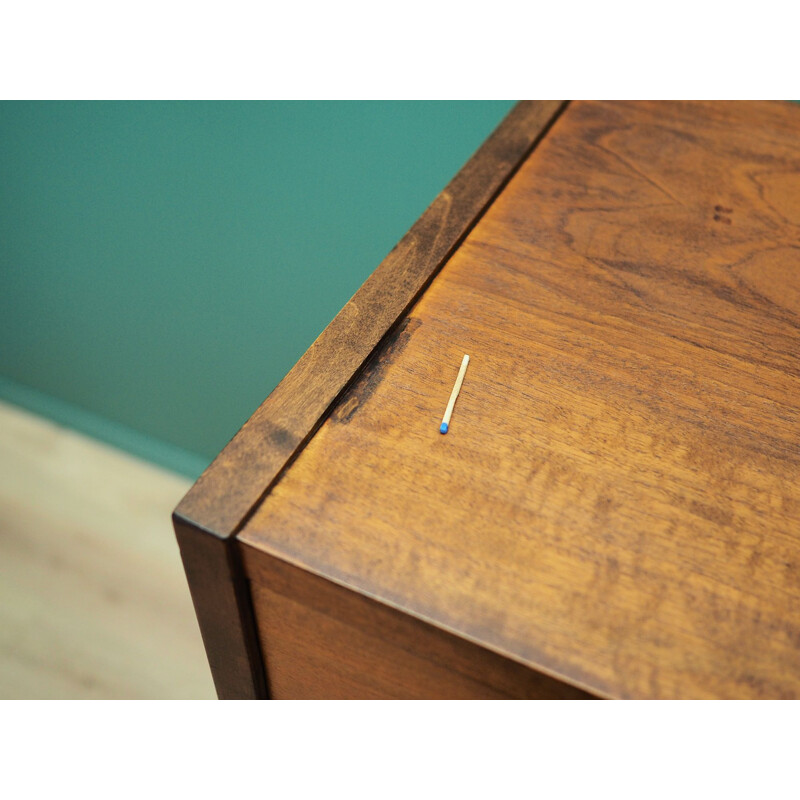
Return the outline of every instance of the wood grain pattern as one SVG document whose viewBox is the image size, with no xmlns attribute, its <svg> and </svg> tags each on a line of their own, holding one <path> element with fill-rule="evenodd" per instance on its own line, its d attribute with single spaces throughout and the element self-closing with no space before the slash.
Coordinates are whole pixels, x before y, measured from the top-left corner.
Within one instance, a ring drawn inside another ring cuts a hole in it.
<svg viewBox="0 0 800 800">
<path fill-rule="evenodd" d="M 233 533 L 294 454 L 312 434 L 338 396 L 349 383 L 388 331 L 399 321 L 538 140 L 562 104 L 553 100 L 519 103 L 406 234 L 188 492 L 176 510 L 179 515 L 223 536 Z"/>
<path fill-rule="evenodd" d="M 269 554 L 564 680 L 606 697 L 800 697 L 800 106 L 776 103 L 581 103 L 571 104 L 423 295 L 390 347 L 380 352 L 238 535 L 243 547 Z M 438 422 L 464 352 L 472 357 L 448 436 L 438 435 Z"/>
<path fill-rule="evenodd" d="M 546 699 L 588 699 L 585 692 L 536 672 L 456 636 L 270 556 L 254 548 L 246 548 L 255 608 L 259 608 L 259 632 L 269 666 L 270 696 L 274 699 L 502 699 L 515 698 Z"/>
<path fill-rule="evenodd" d="M 187 493 L 173 515 L 195 607 L 220 697 L 263 697 L 262 665 L 258 662 L 251 609 L 231 537 L 305 442 L 311 437 L 337 399 L 386 335 L 399 321 L 547 129 L 564 104 L 554 101 L 531 101 L 518 104 L 442 192 Z M 220 541 L 199 541 L 208 537 Z"/>
</svg>

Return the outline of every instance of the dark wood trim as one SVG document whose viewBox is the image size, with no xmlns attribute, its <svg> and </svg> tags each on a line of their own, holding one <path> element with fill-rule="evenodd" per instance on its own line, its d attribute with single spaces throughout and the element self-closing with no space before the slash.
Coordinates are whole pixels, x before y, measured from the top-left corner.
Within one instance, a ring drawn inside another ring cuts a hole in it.
<svg viewBox="0 0 800 800">
<path fill-rule="evenodd" d="M 518 103 L 388 255 L 187 493 L 174 513 L 174 522 L 203 637 L 220 697 L 265 697 L 266 691 L 246 582 L 235 549 L 234 535 L 329 414 L 338 399 L 358 375 L 366 362 L 394 329 L 567 105 L 560 101 L 525 101 Z"/>
<path fill-rule="evenodd" d="M 217 694 L 220 699 L 267 699 L 266 675 L 256 632 L 248 585 L 245 579 L 234 537 L 222 537 L 188 522 L 177 515 L 173 515 L 173 523 Z"/>
<path fill-rule="evenodd" d="M 518 104 L 411 228 L 192 487 L 177 508 L 178 515 L 222 536 L 232 535 L 282 471 L 287 462 L 311 435 L 382 339 L 402 317 L 480 217 L 561 110 L 562 103 L 554 101 L 531 101 Z"/>
</svg>

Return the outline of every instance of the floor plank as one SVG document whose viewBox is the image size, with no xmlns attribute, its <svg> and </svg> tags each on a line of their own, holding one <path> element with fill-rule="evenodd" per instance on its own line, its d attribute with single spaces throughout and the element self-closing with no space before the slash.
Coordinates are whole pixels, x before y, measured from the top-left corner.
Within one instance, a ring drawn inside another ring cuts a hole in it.
<svg viewBox="0 0 800 800">
<path fill-rule="evenodd" d="M 189 481 L 0 401 L 0 698 L 213 698 L 214 690 L 170 522 L 171 510 L 189 486 Z"/>
</svg>

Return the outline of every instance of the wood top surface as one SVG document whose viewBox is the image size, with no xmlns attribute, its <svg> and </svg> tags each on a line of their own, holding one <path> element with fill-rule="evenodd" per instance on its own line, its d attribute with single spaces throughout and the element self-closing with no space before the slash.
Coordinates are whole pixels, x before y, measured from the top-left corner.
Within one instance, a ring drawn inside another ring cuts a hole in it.
<svg viewBox="0 0 800 800">
<path fill-rule="evenodd" d="M 571 104 L 430 285 L 405 321 L 364 371 L 239 533 L 246 567 L 262 550 L 604 697 L 800 697 L 800 105 L 773 103 L 578 103 Z M 472 357 L 447 436 L 439 434 L 439 424 L 464 352 Z"/>
<path fill-rule="evenodd" d="M 176 510 L 177 517 L 222 539 L 232 537 L 287 464 L 308 439 L 382 339 L 399 321 L 530 151 L 563 107 L 562 101 L 524 101 L 517 104 L 408 231 L 191 488 Z"/>
</svg>

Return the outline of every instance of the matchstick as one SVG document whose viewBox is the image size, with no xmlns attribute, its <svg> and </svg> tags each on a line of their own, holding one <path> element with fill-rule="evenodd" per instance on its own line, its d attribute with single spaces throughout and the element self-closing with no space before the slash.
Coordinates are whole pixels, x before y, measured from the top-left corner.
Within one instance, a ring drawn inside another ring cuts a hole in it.
<svg viewBox="0 0 800 800">
<path fill-rule="evenodd" d="M 440 427 L 440 433 L 445 434 L 448 432 L 450 420 L 455 403 L 461 388 L 469 361 L 469 355 L 465 354 L 462 361 L 456 380 L 447 405 Z"/>
</svg>

